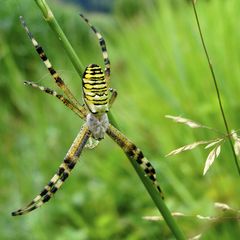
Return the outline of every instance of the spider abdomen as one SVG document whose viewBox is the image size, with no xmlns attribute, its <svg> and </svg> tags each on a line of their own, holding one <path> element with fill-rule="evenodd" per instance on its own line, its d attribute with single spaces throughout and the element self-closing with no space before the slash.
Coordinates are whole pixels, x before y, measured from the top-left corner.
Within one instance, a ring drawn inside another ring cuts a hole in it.
<svg viewBox="0 0 240 240">
<path fill-rule="evenodd" d="M 109 92 L 108 85 L 101 67 L 96 64 L 91 64 L 85 69 L 82 80 L 83 82 L 83 92 L 85 104 L 86 104 L 88 108 L 91 113 L 95 114 L 108 112 L 109 108 L 108 104 L 109 102 Z"/>
</svg>

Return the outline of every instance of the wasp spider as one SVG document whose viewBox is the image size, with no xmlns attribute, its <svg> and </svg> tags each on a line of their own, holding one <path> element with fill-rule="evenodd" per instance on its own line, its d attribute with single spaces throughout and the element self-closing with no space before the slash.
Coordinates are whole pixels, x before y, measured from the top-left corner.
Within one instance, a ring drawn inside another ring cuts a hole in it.
<svg viewBox="0 0 240 240">
<path fill-rule="evenodd" d="M 59 167 L 56 173 L 49 182 L 43 189 L 27 206 L 11 213 L 14 216 L 23 215 L 41 206 L 51 198 L 57 191 L 68 177 L 75 165 L 85 145 L 90 137 L 98 141 L 104 138 L 105 133 L 119 145 L 128 157 L 134 160 L 138 163 L 145 173 L 155 186 L 162 196 L 162 192 L 156 178 L 156 173 L 150 162 L 145 158 L 141 150 L 136 146 L 116 128 L 109 123 L 107 113 L 109 110 L 117 95 L 116 91 L 109 87 L 110 75 L 110 63 L 106 47 L 105 41 L 101 35 L 82 14 L 80 15 L 93 31 L 98 39 L 102 52 L 105 68 L 104 72 L 98 64 L 91 64 L 86 67 L 82 77 L 82 85 L 84 105 L 81 105 L 55 70 L 46 55 L 42 48 L 35 39 L 29 30 L 22 16 L 19 18 L 37 52 L 53 78 L 58 87 L 63 91 L 64 95 L 59 94 L 55 91 L 32 82 L 25 82 L 26 85 L 36 88 L 57 98 L 65 105 L 69 108 L 82 119 L 85 121 L 65 157 L 62 164 Z"/>
</svg>

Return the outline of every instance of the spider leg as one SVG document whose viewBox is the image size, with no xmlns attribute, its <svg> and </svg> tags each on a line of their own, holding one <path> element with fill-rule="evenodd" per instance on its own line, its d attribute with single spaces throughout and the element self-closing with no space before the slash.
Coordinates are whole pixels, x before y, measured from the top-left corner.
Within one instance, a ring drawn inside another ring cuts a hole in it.
<svg viewBox="0 0 240 240">
<path fill-rule="evenodd" d="M 36 40 L 33 36 L 31 32 L 29 30 L 22 16 L 20 16 L 20 21 L 28 35 L 41 59 L 44 63 L 50 73 L 54 79 L 58 87 L 62 89 L 62 90 L 72 103 L 78 107 L 81 112 L 82 108 L 82 107 L 64 82 L 55 70 L 52 65 L 48 58 L 43 49 Z"/>
<path fill-rule="evenodd" d="M 105 67 L 105 76 L 108 83 L 110 79 L 110 62 L 107 50 L 105 41 L 101 34 L 96 30 L 96 29 L 83 14 L 80 14 L 80 15 L 87 24 L 88 24 L 95 34 L 97 38 L 98 38 L 102 53 L 104 61 Z"/>
<path fill-rule="evenodd" d="M 70 101 L 62 95 L 57 93 L 57 92 L 47 87 L 42 86 L 37 84 L 33 82 L 27 81 L 25 81 L 24 84 L 40 90 L 57 98 L 66 106 L 69 108 L 80 117 L 80 118 L 85 119 L 87 113 L 86 112 L 85 108 L 82 105 L 82 107 L 84 110 L 85 111 L 81 110 L 77 107 Z"/>
<path fill-rule="evenodd" d="M 135 145 L 117 129 L 110 124 L 108 129 L 107 130 L 107 134 L 122 148 L 126 155 L 137 162 L 143 170 L 148 177 L 153 183 L 161 195 L 162 199 L 163 197 L 164 199 L 162 191 L 157 181 L 156 175 L 156 171 L 155 170 L 151 164 L 143 154 L 141 150 Z"/>
<path fill-rule="evenodd" d="M 109 90 L 111 94 L 109 101 L 109 107 L 110 109 L 115 100 L 117 96 L 117 91 L 115 89 L 111 88 L 109 88 Z"/>
<path fill-rule="evenodd" d="M 63 162 L 60 166 L 57 172 L 52 178 L 48 184 L 44 187 L 40 194 L 35 197 L 26 207 L 13 212 L 12 211 L 12 216 L 16 216 L 25 214 L 41 206 L 46 202 L 50 200 L 51 198 L 57 191 L 68 177 L 71 171 L 74 167 L 75 166 L 80 155 L 87 141 L 91 134 L 86 124 L 84 124 L 74 141 L 66 155 Z"/>
</svg>

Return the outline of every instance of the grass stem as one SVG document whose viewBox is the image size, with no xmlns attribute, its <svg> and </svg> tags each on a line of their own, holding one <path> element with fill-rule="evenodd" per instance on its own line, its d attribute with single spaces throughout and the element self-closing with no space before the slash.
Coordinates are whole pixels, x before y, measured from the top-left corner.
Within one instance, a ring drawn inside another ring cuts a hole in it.
<svg viewBox="0 0 240 240">
<path fill-rule="evenodd" d="M 49 25 L 53 31 L 57 36 L 60 40 L 74 67 L 80 76 L 82 76 L 84 69 L 83 65 L 77 55 L 73 49 L 73 48 L 65 35 L 63 31 L 59 25 L 53 13 L 47 4 L 45 0 L 35 0 L 36 3 L 42 12 L 43 15 L 45 20 Z"/>
<path fill-rule="evenodd" d="M 152 199 L 161 214 L 162 214 L 163 218 L 174 235 L 176 239 L 181 240 L 182 240 L 186 239 L 178 226 L 171 213 L 166 205 L 164 200 L 161 197 L 161 196 L 152 183 L 144 174 L 142 170 L 137 162 L 129 157 L 128 157 L 136 171 L 138 175 L 145 187 Z"/>
<path fill-rule="evenodd" d="M 228 136 L 231 134 L 229 130 L 228 124 L 224 111 L 221 99 L 221 97 L 217 82 L 213 67 L 211 63 L 211 62 L 206 46 L 201 29 L 201 28 L 198 16 L 195 5 L 195 1 L 193 0 L 192 1 L 192 2 L 194 13 L 196 20 L 200 36 L 201 40 L 205 53 L 211 73 L 217 95 L 217 97 L 221 113 L 224 123 L 226 131 Z M 240 168 L 237 157 L 235 153 L 234 148 L 232 141 L 232 140 L 230 137 L 228 138 L 233 155 L 235 164 L 239 175 L 240 175 Z"/>
</svg>

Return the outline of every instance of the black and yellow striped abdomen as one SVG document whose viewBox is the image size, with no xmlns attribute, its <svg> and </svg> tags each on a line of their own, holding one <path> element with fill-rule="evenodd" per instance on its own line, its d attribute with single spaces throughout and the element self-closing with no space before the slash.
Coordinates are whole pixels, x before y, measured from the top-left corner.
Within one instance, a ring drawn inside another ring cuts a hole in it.
<svg viewBox="0 0 240 240">
<path fill-rule="evenodd" d="M 92 114 L 104 113 L 108 111 L 109 96 L 109 92 L 108 85 L 106 81 L 105 76 L 100 66 L 99 66 L 95 64 L 91 64 L 85 69 L 82 80 L 83 82 L 83 91 L 84 101 L 88 108 L 90 112 L 94 113 Z"/>
</svg>

